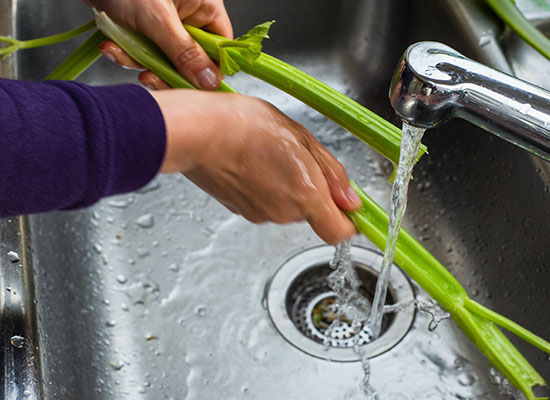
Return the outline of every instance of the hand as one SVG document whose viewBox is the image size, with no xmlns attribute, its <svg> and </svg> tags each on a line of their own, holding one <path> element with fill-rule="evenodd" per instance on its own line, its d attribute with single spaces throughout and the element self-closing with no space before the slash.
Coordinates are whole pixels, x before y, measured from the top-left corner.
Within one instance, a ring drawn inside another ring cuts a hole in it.
<svg viewBox="0 0 550 400">
<path fill-rule="evenodd" d="M 329 244 L 337 243 L 355 234 L 354 226 L 340 209 L 355 210 L 361 206 L 361 201 L 350 186 L 344 168 L 304 127 L 287 117 L 271 104 L 258 99 L 236 94 L 214 93 L 180 89 L 150 92 L 158 103 L 165 119 L 167 134 L 167 150 L 161 171 L 168 173 L 179 171 L 233 212 L 240 214 L 253 223 L 271 221 L 282 224 L 306 219 L 318 235 Z"/>
<path fill-rule="evenodd" d="M 232 26 L 223 4 L 223 0 L 83 0 L 87 4 L 105 12 L 116 22 L 130 29 L 141 32 L 154 41 L 170 59 L 178 71 L 200 89 L 213 90 L 217 88 L 221 81 L 221 76 L 218 68 L 199 45 L 190 36 L 182 25 L 182 21 L 229 38 L 233 37 Z M 128 67 L 141 68 L 113 42 L 108 41 L 101 44 L 100 49 L 104 55 L 113 61 Z M 140 80 L 145 86 L 158 88 L 166 86 L 160 79 L 150 72 L 145 72 L 140 75 Z"/>
</svg>

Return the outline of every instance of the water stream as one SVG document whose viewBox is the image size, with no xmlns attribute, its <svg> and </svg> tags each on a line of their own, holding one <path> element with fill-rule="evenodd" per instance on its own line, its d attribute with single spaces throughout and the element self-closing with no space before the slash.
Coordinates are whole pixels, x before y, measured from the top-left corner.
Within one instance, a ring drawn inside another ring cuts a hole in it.
<svg viewBox="0 0 550 400">
<path fill-rule="evenodd" d="M 332 335 L 332 330 L 336 328 L 340 323 L 341 318 L 350 320 L 352 328 L 355 332 L 359 332 L 362 328 L 369 315 L 370 305 L 368 301 L 359 291 L 361 284 L 354 267 L 351 258 L 350 247 L 351 241 L 347 240 L 336 246 L 335 255 L 329 266 L 335 270 L 328 277 L 329 285 L 336 295 L 337 312 L 337 316 L 325 333 L 329 339 Z M 364 394 L 365 400 L 378 400 L 379 397 L 376 391 L 370 384 L 370 379 L 371 373 L 369 357 L 359 344 L 360 334 L 355 334 L 354 339 L 353 350 L 360 357 L 363 373 L 363 377 L 361 381 L 361 390 Z"/>
<path fill-rule="evenodd" d="M 371 311 L 368 318 L 367 323 L 371 331 L 374 340 L 379 336 L 381 328 L 384 306 L 391 268 L 395 252 L 395 249 L 406 205 L 408 186 L 418 151 L 425 129 L 417 128 L 403 122 L 402 138 L 399 163 L 397 167 L 396 176 L 392 187 L 388 234 L 385 247 L 384 256 L 377 283 Z"/>
<path fill-rule="evenodd" d="M 348 318 L 357 333 L 365 323 L 371 333 L 371 340 L 376 339 L 380 334 L 384 312 L 396 312 L 404 305 L 395 305 L 385 310 L 384 306 L 397 240 L 406 206 L 407 192 L 414 164 L 425 129 L 417 128 L 404 123 L 399 162 L 394 183 L 392 188 L 388 237 L 386 242 L 385 251 L 377 283 L 372 307 L 359 292 L 360 282 L 351 261 L 349 240 L 338 245 L 331 266 L 335 271 L 329 275 L 329 285 L 337 297 L 337 317 L 325 333 L 330 337 L 332 329 L 339 324 L 339 318 Z M 354 350 L 361 360 L 363 372 L 361 387 L 367 400 L 378 400 L 378 395 L 376 391 L 370 384 L 370 363 L 368 357 L 358 344 L 359 335 L 356 335 Z M 436 319 L 433 313 L 435 323 L 433 329 L 442 318 Z"/>
</svg>

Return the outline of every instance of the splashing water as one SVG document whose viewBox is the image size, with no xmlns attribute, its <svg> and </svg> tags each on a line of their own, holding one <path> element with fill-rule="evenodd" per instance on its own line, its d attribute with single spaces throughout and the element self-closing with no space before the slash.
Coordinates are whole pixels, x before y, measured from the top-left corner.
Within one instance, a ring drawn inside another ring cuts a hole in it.
<svg viewBox="0 0 550 400">
<path fill-rule="evenodd" d="M 330 267 L 336 270 L 328 276 L 329 285 L 336 295 L 336 318 L 326 330 L 325 335 L 330 338 L 332 335 L 332 331 L 340 325 L 340 319 L 345 318 L 350 319 L 352 328 L 356 332 L 360 332 L 369 314 L 370 305 L 367 299 L 359 293 L 359 288 L 361 284 L 351 260 L 350 243 L 350 239 L 337 245 L 335 251 L 334 259 L 330 262 Z M 377 392 L 370 384 L 370 378 L 371 374 L 370 363 L 368 356 L 359 344 L 360 335 L 356 334 L 354 337 L 353 351 L 360 357 L 363 373 L 363 378 L 361 381 L 361 390 L 365 395 L 365 400 L 379 400 Z"/>
<path fill-rule="evenodd" d="M 442 321 L 451 318 L 451 314 L 446 311 L 440 307 L 435 300 L 431 299 L 430 300 L 416 299 L 415 304 L 416 308 L 420 311 L 430 314 L 432 318 L 428 326 L 428 331 L 433 332 Z"/>
<path fill-rule="evenodd" d="M 386 294 L 398 236 L 406 206 L 407 191 L 414 164 L 425 129 L 414 128 L 404 123 L 399 164 L 391 195 L 391 205 L 388 238 L 386 242 L 385 252 L 377 284 L 372 307 L 358 291 L 361 284 L 351 261 L 350 248 L 350 241 L 343 242 L 336 247 L 335 255 L 330 265 L 335 270 L 328 278 L 330 287 L 337 294 L 337 317 L 327 330 L 326 334 L 329 338 L 332 330 L 340 324 L 340 318 L 347 317 L 351 322 L 353 329 L 358 332 L 366 322 L 371 334 L 371 339 L 376 339 L 379 335 L 381 330 Z M 358 344 L 359 335 L 355 336 L 354 350 L 361 360 L 363 371 L 361 386 L 367 400 L 378 400 L 377 391 L 370 385 L 370 363 L 367 355 Z M 438 314 L 432 313 L 434 325 L 434 330 L 441 319 L 435 319 Z M 399 312 L 400 306 L 396 305 L 390 312 Z"/>
<path fill-rule="evenodd" d="M 524 400 L 525 398 L 520 390 L 516 389 L 507 379 L 503 377 L 499 371 L 492 367 L 491 367 L 489 371 L 491 384 L 497 386 L 500 394 L 504 397 L 511 400 Z"/>
<path fill-rule="evenodd" d="M 369 302 L 359 292 L 359 288 L 361 283 L 351 261 L 350 246 L 349 240 L 336 245 L 335 255 L 330 264 L 331 268 L 336 270 L 329 275 L 328 280 L 330 288 L 334 291 L 337 296 L 337 317 L 346 317 L 352 321 L 352 326 L 361 326 L 367 318 L 370 307 Z"/>
<path fill-rule="evenodd" d="M 380 335 L 384 306 L 392 263 L 403 216 L 405 211 L 408 187 L 414 164 L 425 129 L 417 128 L 403 122 L 403 130 L 399 163 L 397 167 L 396 175 L 391 194 L 391 203 L 389 221 L 388 236 L 386 242 L 384 256 L 377 283 L 371 311 L 367 321 L 374 339 Z"/>
</svg>

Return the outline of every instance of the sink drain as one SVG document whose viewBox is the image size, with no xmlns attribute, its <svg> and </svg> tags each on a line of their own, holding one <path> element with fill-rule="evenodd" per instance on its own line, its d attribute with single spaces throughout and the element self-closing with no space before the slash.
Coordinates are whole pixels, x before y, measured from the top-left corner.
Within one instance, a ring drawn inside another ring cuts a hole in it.
<svg viewBox="0 0 550 400">
<path fill-rule="evenodd" d="M 356 340 L 369 357 L 374 357 L 390 349 L 398 343 L 408 331 L 414 319 L 414 307 L 408 307 L 398 313 L 389 313 L 384 316 L 381 337 L 371 342 L 368 330 L 352 327 L 351 322 L 344 319 L 329 332 L 328 328 L 336 316 L 336 295 L 329 287 L 327 277 L 333 270 L 328 265 L 334 254 L 334 248 L 330 246 L 319 246 L 301 252 L 286 260 L 267 283 L 264 298 L 269 315 L 278 332 L 290 343 L 304 352 L 313 356 L 334 361 L 355 361 L 360 360 L 352 348 Z M 374 295 L 379 266 L 382 260 L 382 254 L 362 247 L 351 246 L 352 259 L 361 283 L 360 292 L 370 304 Z M 386 303 L 391 304 L 399 303 L 406 304 L 414 301 L 414 293 L 408 279 L 398 267 L 394 266 L 391 273 L 390 282 Z"/>
</svg>

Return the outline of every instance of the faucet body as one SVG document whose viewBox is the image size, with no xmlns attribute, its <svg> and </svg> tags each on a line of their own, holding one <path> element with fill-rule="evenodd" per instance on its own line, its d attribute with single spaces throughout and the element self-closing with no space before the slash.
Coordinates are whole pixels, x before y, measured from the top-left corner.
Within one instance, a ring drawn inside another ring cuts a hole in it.
<svg viewBox="0 0 550 400">
<path fill-rule="evenodd" d="M 412 45 L 407 49 L 398 65 L 393 77 L 389 94 L 391 104 L 400 118 L 415 127 L 430 128 L 456 117 L 462 118 L 519 146 L 550 162 L 550 92 L 467 58 L 449 46 L 435 42 L 421 42 Z"/>
</svg>

